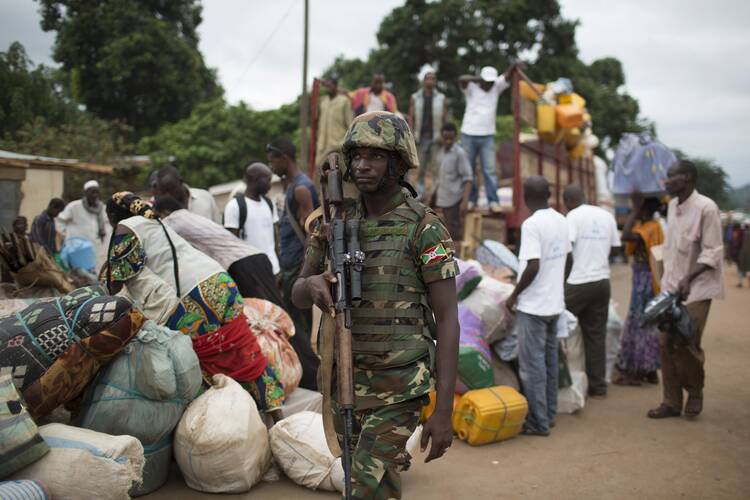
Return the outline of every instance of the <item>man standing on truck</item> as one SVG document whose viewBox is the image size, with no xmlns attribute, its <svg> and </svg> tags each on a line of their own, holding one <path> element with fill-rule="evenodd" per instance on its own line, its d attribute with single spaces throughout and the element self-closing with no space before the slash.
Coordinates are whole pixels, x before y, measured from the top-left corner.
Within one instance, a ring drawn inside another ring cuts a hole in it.
<svg viewBox="0 0 750 500">
<path fill-rule="evenodd" d="M 497 179 L 495 159 L 495 146 L 496 116 L 498 99 L 501 93 L 510 86 L 509 78 L 514 65 L 500 76 L 495 68 L 488 66 L 482 68 L 479 76 L 469 75 L 464 75 L 459 78 L 459 84 L 466 100 L 466 104 L 461 131 L 461 143 L 468 153 L 472 171 L 476 172 L 475 168 L 477 157 L 479 158 L 484 181 L 484 185 L 490 210 L 494 212 L 500 210 L 499 200 L 497 194 Z M 476 173 L 470 197 L 470 208 L 475 208 L 478 197 Z"/>
<path fill-rule="evenodd" d="M 417 145 L 420 164 L 417 175 L 416 189 L 421 196 L 425 193 L 425 173 L 431 172 L 433 185 L 436 176 L 432 169 L 436 143 L 440 137 L 441 128 L 445 124 L 447 116 L 447 102 L 444 94 L 436 89 L 437 79 L 435 69 L 428 65 L 421 70 L 422 87 L 411 96 L 407 120 L 415 136 Z"/>
</svg>

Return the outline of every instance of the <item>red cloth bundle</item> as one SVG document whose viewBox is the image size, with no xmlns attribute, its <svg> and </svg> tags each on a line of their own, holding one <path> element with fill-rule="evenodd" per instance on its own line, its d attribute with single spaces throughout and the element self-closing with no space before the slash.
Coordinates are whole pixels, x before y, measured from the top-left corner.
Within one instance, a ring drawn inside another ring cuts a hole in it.
<svg viewBox="0 0 750 500">
<path fill-rule="evenodd" d="M 201 368 L 210 375 L 219 374 L 224 374 L 239 382 L 250 382 L 256 380 L 264 371 L 267 365 L 267 359 L 262 353 L 256 337 L 249 328 L 246 316 L 242 314 L 213 333 L 197 337 L 192 339 L 194 349 L 199 359 Z"/>
</svg>

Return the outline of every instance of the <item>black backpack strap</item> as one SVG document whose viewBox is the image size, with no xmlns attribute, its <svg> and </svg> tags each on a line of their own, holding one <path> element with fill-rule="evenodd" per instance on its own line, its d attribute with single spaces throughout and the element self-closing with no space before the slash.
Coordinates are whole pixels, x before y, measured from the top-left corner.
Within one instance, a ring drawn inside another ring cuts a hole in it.
<svg viewBox="0 0 750 500">
<path fill-rule="evenodd" d="M 272 219 L 273 217 L 274 211 L 273 202 L 266 196 L 262 196 L 262 197 L 266 202 L 272 215 Z"/>
<path fill-rule="evenodd" d="M 234 196 L 234 198 L 237 202 L 239 209 L 239 237 L 244 240 L 246 235 L 245 234 L 245 228 L 244 228 L 247 218 L 248 213 L 248 209 L 244 194 L 245 193 L 239 193 Z"/>
</svg>

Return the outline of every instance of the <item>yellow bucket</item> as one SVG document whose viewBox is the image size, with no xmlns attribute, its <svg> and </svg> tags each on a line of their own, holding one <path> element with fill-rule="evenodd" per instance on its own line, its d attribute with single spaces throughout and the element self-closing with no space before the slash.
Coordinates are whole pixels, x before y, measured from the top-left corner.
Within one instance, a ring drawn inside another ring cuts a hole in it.
<svg viewBox="0 0 750 500">
<path fill-rule="evenodd" d="M 555 105 L 543 103 L 537 103 L 537 129 L 540 135 L 545 134 L 555 134 L 556 124 L 556 118 Z"/>
</svg>

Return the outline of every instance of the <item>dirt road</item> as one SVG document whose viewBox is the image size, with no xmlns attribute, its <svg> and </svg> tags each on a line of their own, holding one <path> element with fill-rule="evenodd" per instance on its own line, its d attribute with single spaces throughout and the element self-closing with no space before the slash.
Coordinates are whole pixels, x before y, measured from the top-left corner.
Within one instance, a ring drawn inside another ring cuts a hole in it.
<svg viewBox="0 0 750 500">
<path fill-rule="evenodd" d="M 566 499 L 580 498 L 593 499 L 748 498 L 750 487 L 750 389 L 747 378 L 750 374 L 750 289 L 734 289 L 736 273 L 732 270 L 727 272 L 727 298 L 713 304 L 704 338 L 707 366 L 704 414 L 692 422 L 682 418 L 656 421 L 645 418 L 645 411 L 659 403 L 661 387 L 652 386 L 625 388 L 612 386 L 607 399 L 589 400 L 585 409 L 573 416 L 561 415 L 549 438 L 519 436 L 507 442 L 475 448 L 456 441 L 445 458 L 425 466 L 418 456 L 411 470 L 403 475 L 404 499 L 503 498 Z M 334 494 L 309 491 L 284 479 L 276 483 L 263 483 L 245 495 L 222 495 L 222 498 L 244 498 L 257 500 L 335 498 Z M 176 499 L 219 498 L 187 489 L 175 469 L 169 483 L 149 498 Z M 629 302 L 630 272 L 624 265 L 613 268 L 613 294 L 624 319 Z"/>
</svg>

